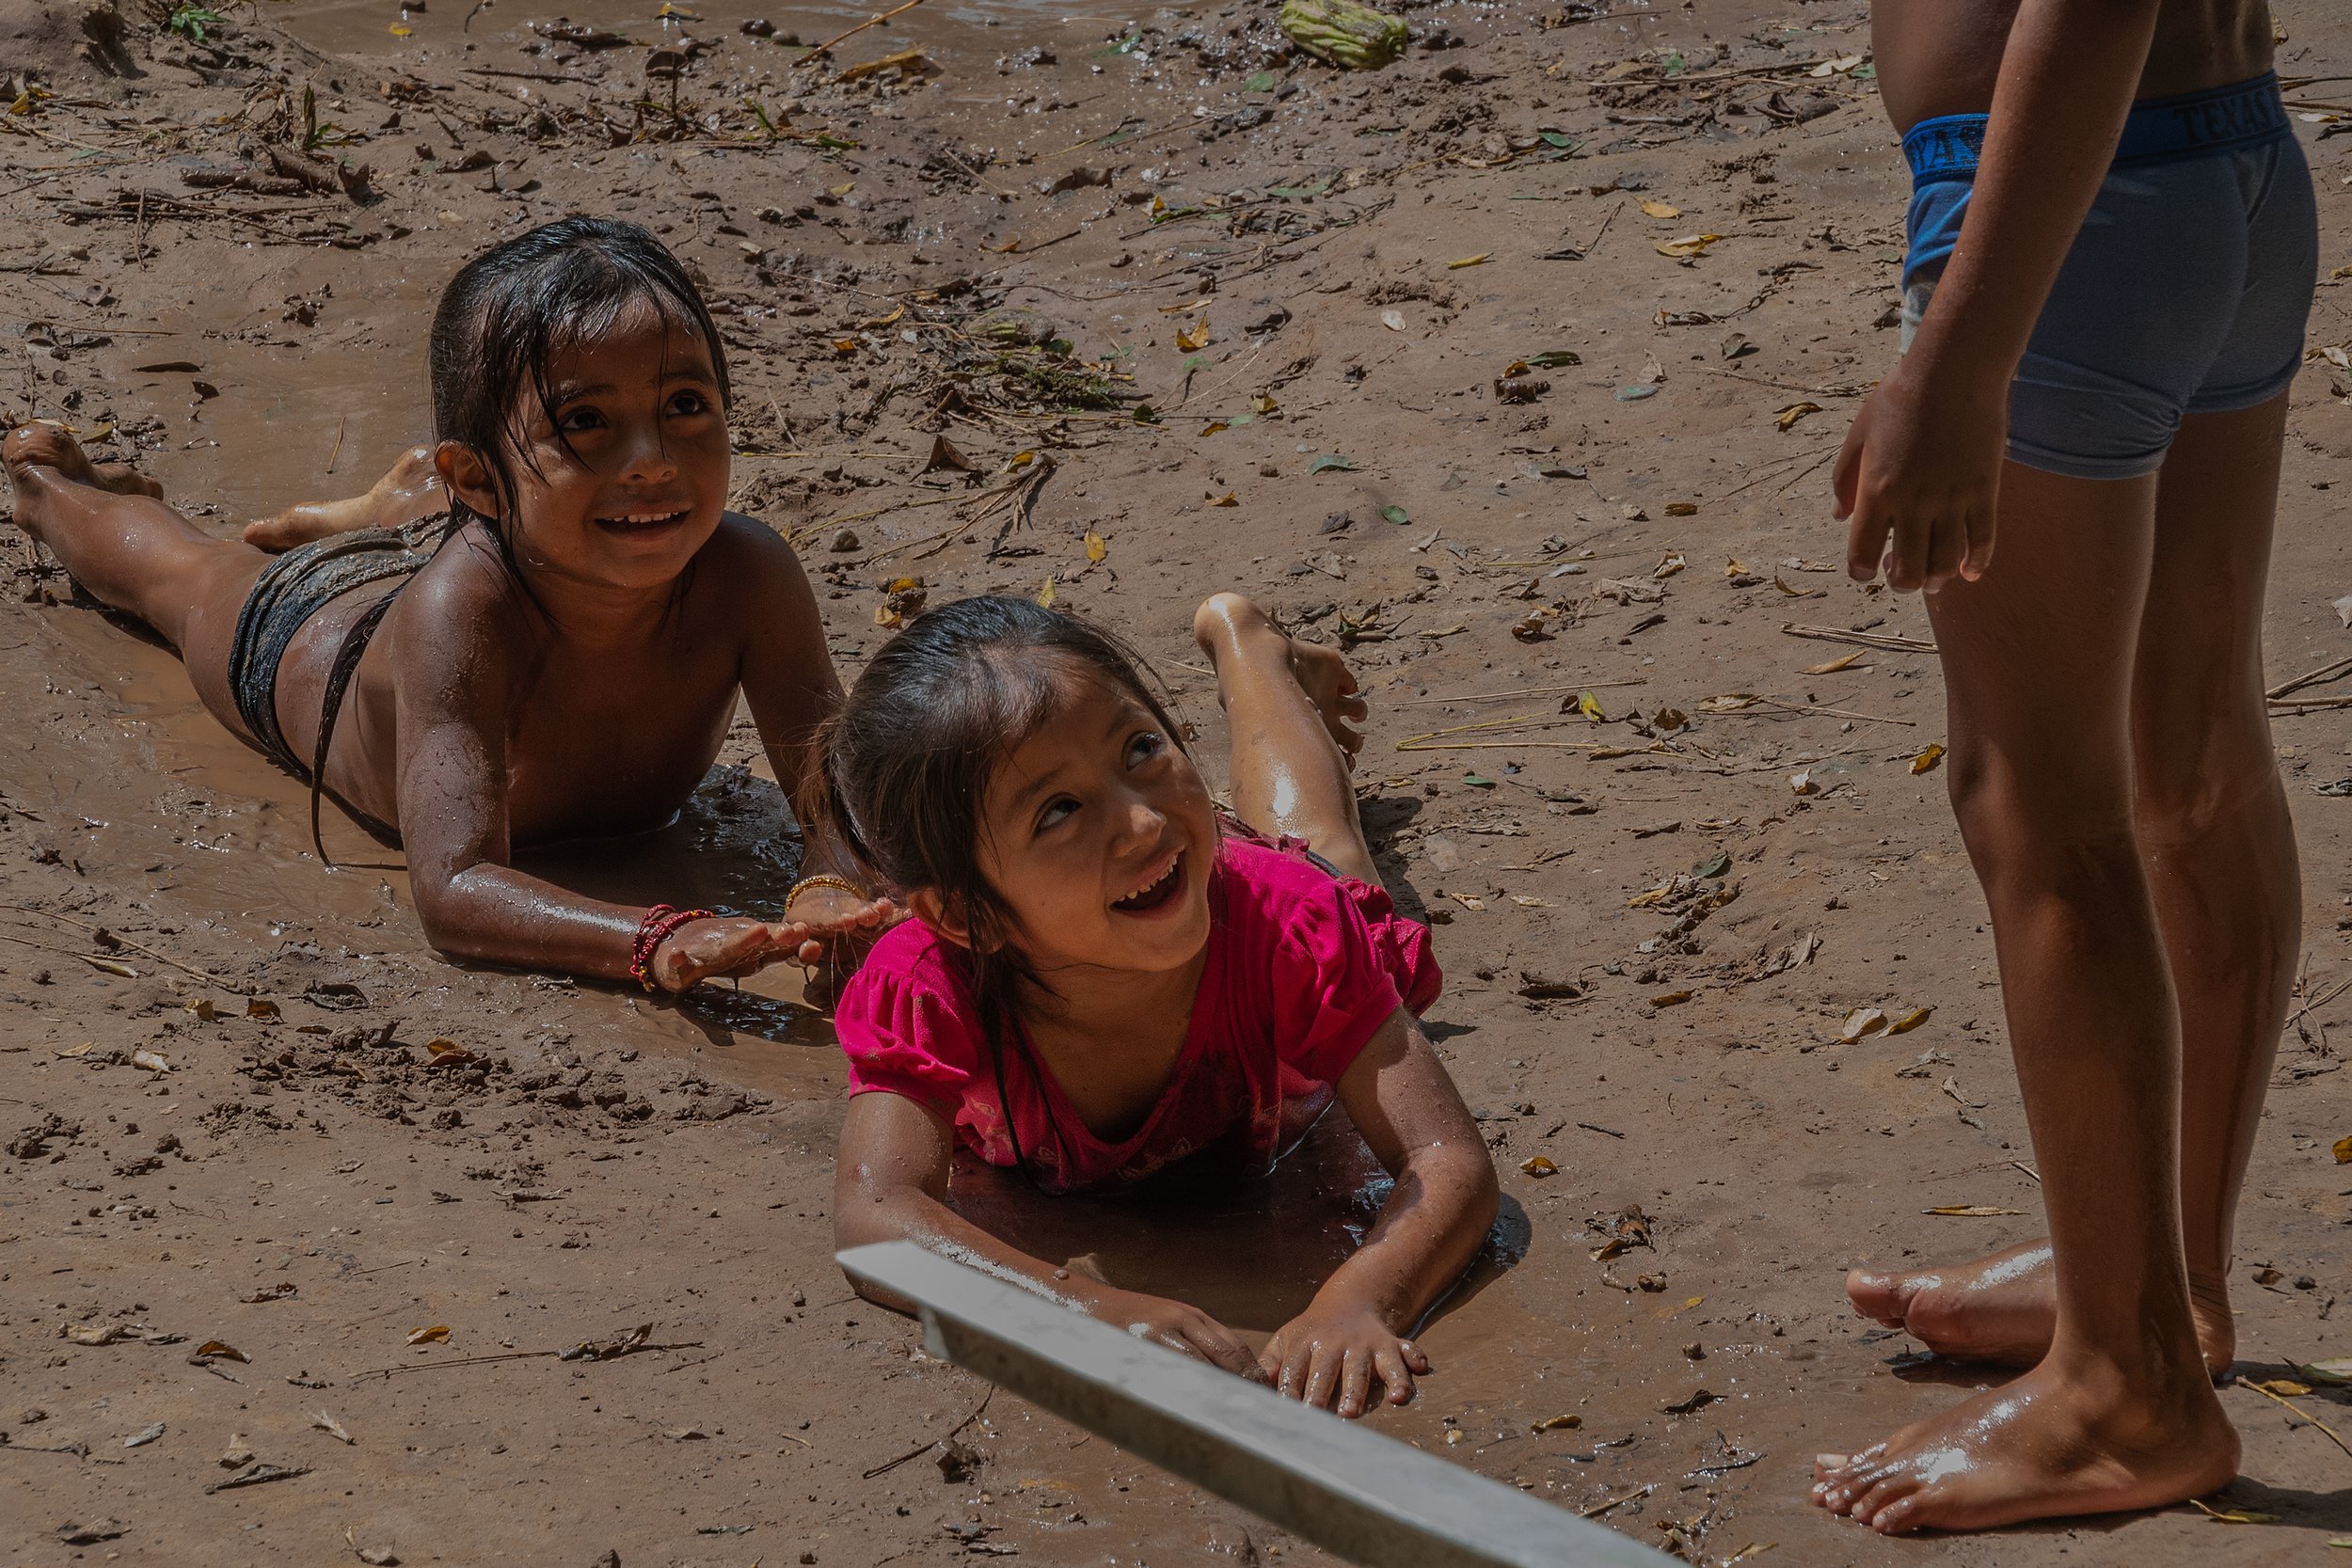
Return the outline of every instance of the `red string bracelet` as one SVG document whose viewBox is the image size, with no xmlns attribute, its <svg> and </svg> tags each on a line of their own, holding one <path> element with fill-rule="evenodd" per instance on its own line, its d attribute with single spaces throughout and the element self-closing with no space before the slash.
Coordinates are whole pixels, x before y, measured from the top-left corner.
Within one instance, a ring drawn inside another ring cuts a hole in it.
<svg viewBox="0 0 2352 1568">
<path fill-rule="evenodd" d="M 651 964 L 660 945 L 680 927 L 695 920 L 714 917 L 714 911 L 707 910 L 679 911 L 667 904 L 657 904 L 650 909 L 641 922 L 633 942 L 628 974 L 650 992 L 659 989 L 651 976 Z"/>
</svg>

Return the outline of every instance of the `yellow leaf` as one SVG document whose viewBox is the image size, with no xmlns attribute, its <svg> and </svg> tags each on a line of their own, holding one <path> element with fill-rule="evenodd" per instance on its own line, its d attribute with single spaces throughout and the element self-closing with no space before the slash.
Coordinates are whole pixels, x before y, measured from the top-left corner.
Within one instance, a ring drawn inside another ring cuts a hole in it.
<svg viewBox="0 0 2352 1568">
<path fill-rule="evenodd" d="M 847 196 L 854 187 L 855 182 L 851 181 L 829 187 L 829 194 L 836 198 Z"/>
<path fill-rule="evenodd" d="M 1859 648 L 1843 656 L 1816 665 L 1805 667 L 1803 673 L 1809 674 L 1822 674 L 1840 672 L 1850 667 L 1862 657 L 1867 650 Z"/>
<path fill-rule="evenodd" d="M 1647 999 L 1653 1007 L 1661 1008 L 1684 1004 L 1692 999 L 1693 992 L 1688 990 L 1680 990 L 1654 996 Z"/>
<path fill-rule="evenodd" d="M 850 338 L 834 339 L 832 345 L 837 355 L 849 356 L 856 353 L 858 345 L 855 340 Z"/>
<path fill-rule="evenodd" d="M 84 961 L 100 972 L 124 978 L 137 978 L 137 972 L 129 966 L 112 959 L 86 957 Z"/>
<path fill-rule="evenodd" d="M 444 1343 L 448 1341 L 451 1331 L 447 1325 L 435 1325 L 411 1331 L 406 1337 L 405 1343 L 410 1346 L 431 1343 Z"/>
<path fill-rule="evenodd" d="M 1051 608 L 1056 598 L 1056 578 L 1050 574 L 1045 580 L 1036 601 L 1042 608 Z"/>
<path fill-rule="evenodd" d="M 1250 405 L 1252 413 L 1260 415 L 1267 415 L 1279 411 L 1279 404 L 1270 393 L 1260 393 L 1252 398 Z"/>
<path fill-rule="evenodd" d="M 184 1010 L 188 1011 L 200 1022 L 214 1022 L 218 1018 L 217 1006 L 211 998 L 199 998 L 192 1002 L 183 1004 Z"/>
<path fill-rule="evenodd" d="M 1451 261 L 1447 264 L 1448 270 L 1457 270 L 1485 263 L 1491 259 L 1491 253 L 1481 253 Z"/>
<path fill-rule="evenodd" d="M 1641 209 L 1646 215 L 1659 219 L 1671 219 L 1681 215 L 1679 209 L 1662 200 L 1645 199 L 1640 202 Z"/>
<path fill-rule="evenodd" d="M 1089 530 L 1085 536 L 1085 548 L 1089 564 L 1099 564 L 1106 558 L 1108 549 L 1107 541 L 1099 533 Z"/>
<path fill-rule="evenodd" d="M 1673 240 L 1657 242 L 1653 247 L 1661 255 L 1678 259 L 1701 255 L 1713 244 L 1721 241 L 1724 236 L 1712 233 L 1685 235 Z"/>
<path fill-rule="evenodd" d="M 1163 306 L 1155 308 L 1160 314 L 1188 314 L 1210 304 L 1210 296 L 1202 296 L 1192 300 L 1173 305 Z"/>
<path fill-rule="evenodd" d="M 1179 350 L 1186 352 L 1196 351 L 1206 347 L 1210 341 L 1209 316 L 1204 312 L 1193 328 L 1189 330 L 1179 328 L 1175 335 L 1174 343 Z"/>
<path fill-rule="evenodd" d="M 414 29 L 403 24 L 395 23 L 389 26 L 389 34 L 396 38 L 405 38 L 412 36 Z"/>
<path fill-rule="evenodd" d="M 1661 558 L 1652 574 L 1654 580 L 1662 580 L 1686 569 L 1687 560 L 1680 551 L 1670 551 Z"/>
<path fill-rule="evenodd" d="M 1230 423 L 1222 420 L 1211 420 L 1199 434 L 1203 438 L 1214 436 L 1231 428 Z"/>
<path fill-rule="evenodd" d="M 254 998 L 247 1001 L 246 1015 L 248 1019 L 274 1019 L 280 1017 L 280 1008 L 277 1003 L 269 999 Z"/>
<path fill-rule="evenodd" d="M 1979 1205 L 1933 1207 L 1921 1212 L 1930 1215 L 1955 1217 L 1988 1217 L 2023 1215 L 2024 1212 L 2015 1209 Z"/>
<path fill-rule="evenodd" d="M 1549 1418 L 1531 1423 L 1531 1432 L 1537 1433 L 1555 1430 L 1577 1430 L 1582 1426 L 1582 1418 L 1581 1415 L 1570 1413 Z"/>
<path fill-rule="evenodd" d="M 2332 1148 L 2336 1164 L 2352 1164 L 2352 1135 L 2338 1141 Z"/>
<path fill-rule="evenodd" d="M 2276 1379 L 2265 1381 L 2249 1380 L 2249 1386 L 2275 1396 L 2283 1397 L 2298 1397 L 2308 1395 L 2312 1391 L 2310 1386 L 2285 1379 Z"/>
<path fill-rule="evenodd" d="M 1017 236 L 1001 245 L 993 246 L 983 246 L 984 250 L 996 254 L 1011 254 L 1019 252 L 1020 241 Z"/>
<path fill-rule="evenodd" d="M 1840 1030 L 1840 1038 L 1849 1044 L 1880 1033 L 1885 1029 L 1888 1022 L 1884 1013 L 1875 1006 L 1861 1006 L 1853 1009 L 1846 1017 Z"/>
<path fill-rule="evenodd" d="M 2189 1498 L 2192 1504 L 2215 1522 L 2242 1525 L 2265 1525 L 2278 1523 L 2280 1516 L 2275 1514 L 2236 1509 L 2223 1510 L 2216 1509 L 2196 1498 Z"/>
<path fill-rule="evenodd" d="M 1025 450 L 1015 453 L 1007 460 L 1007 469 L 1023 468 L 1035 461 L 1037 454 L 1034 450 Z"/>
<path fill-rule="evenodd" d="M 861 328 L 876 328 L 887 326 L 896 323 L 905 315 L 906 307 L 901 304 L 887 316 L 869 319 L 859 323 Z"/>
<path fill-rule="evenodd" d="M 1914 775 L 1922 775 L 1937 767 L 1946 752 L 1946 748 L 1939 743 L 1931 743 L 1914 758 L 1910 766 L 1910 772 Z"/>
<path fill-rule="evenodd" d="M 1607 717 L 1597 698 L 1590 691 L 1582 691 L 1577 698 L 1576 709 L 1593 722 L 1604 722 Z"/>
<path fill-rule="evenodd" d="M 1520 1164 L 1519 1168 L 1522 1172 L 1537 1179 L 1542 1179 L 1557 1174 L 1558 1167 L 1554 1162 L 1545 1156 L 1539 1154 L 1532 1156 Z"/>
<path fill-rule="evenodd" d="M 89 1041 L 73 1047 L 56 1050 L 55 1056 L 61 1058 L 77 1058 L 83 1056 L 95 1048 L 95 1041 Z"/>
<path fill-rule="evenodd" d="M 198 1357 L 217 1356 L 246 1364 L 250 1364 L 250 1357 L 240 1350 L 225 1342 L 215 1339 L 203 1342 L 193 1354 Z"/>
<path fill-rule="evenodd" d="M 1820 405 L 1810 401 L 1800 401 L 1778 410 L 1774 417 L 1774 423 L 1779 430 L 1786 431 L 1808 414 L 1820 411 Z"/>
<path fill-rule="evenodd" d="M 1483 900 L 1473 895 L 1459 894 L 1447 895 L 1466 909 L 1475 911 L 1483 911 L 1486 906 Z"/>
<path fill-rule="evenodd" d="M 1906 1033 L 1918 1027 L 1930 1019 L 1933 1011 L 1932 1007 L 1920 1007 L 1889 1024 L 1884 1031 L 1889 1037 Z"/>
<path fill-rule="evenodd" d="M 1664 509 L 1667 515 L 1674 516 L 1692 516 L 1698 513 L 1698 507 L 1694 502 L 1678 501 L 1667 503 Z"/>
<path fill-rule="evenodd" d="M 1233 492 L 1229 492 L 1222 497 L 1209 500 L 1207 504 L 1214 507 L 1237 507 L 1238 503 L 1236 496 Z"/>
<path fill-rule="evenodd" d="M 1739 558 L 1727 558 L 1724 575 L 1727 578 L 1735 578 L 1748 574 L 1748 568 Z"/>
</svg>

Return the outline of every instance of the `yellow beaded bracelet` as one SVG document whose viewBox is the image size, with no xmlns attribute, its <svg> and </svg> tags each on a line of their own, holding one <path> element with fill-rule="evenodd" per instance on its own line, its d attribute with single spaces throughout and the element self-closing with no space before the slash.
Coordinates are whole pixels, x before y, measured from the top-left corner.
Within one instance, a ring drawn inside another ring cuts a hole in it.
<svg viewBox="0 0 2352 1568">
<path fill-rule="evenodd" d="M 787 915 L 793 900 L 803 891 L 813 887 L 829 887 L 837 889 L 862 900 L 868 898 L 866 893 L 844 878 L 828 874 L 819 874 L 801 879 L 789 890 L 784 902 L 784 908 Z"/>
</svg>

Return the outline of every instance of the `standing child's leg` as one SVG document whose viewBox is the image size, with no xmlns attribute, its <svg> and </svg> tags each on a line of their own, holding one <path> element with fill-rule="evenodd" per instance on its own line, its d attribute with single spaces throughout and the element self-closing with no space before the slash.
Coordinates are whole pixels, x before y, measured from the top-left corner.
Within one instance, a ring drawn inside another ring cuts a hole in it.
<svg viewBox="0 0 2352 1568">
<path fill-rule="evenodd" d="M 2181 1196 L 2188 1280 L 2210 1370 L 2218 1377 L 2235 1354 L 2227 1286 L 2236 1212 L 2288 1004 L 2301 938 L 2302 895 L 2295 834 L 2270 735 L 2261 634 L 2287 401 L 2283 394 L 2255 409 L 2186 418 L 2161 470 L 2154 571 L 2133 691 L 2138 831 L 2180 1001 L 2184 1062 Z"/>
<path fill-rule="evenodd" d="M 2058 478 L 2010 463 L 2002 475 L 1999 551 L 1981 581 L 1951 583 L 1927 599 L 1947 668 L 1952 802 L 1992 913 L 2012 1048 L 2050 1221 L 2057 1313 L 2049 1354 L 2020 1379 L 1910 1427 L 1859 1455 L 1821 1457 L 1816 1496 L 1828 1507 L 1886 1530 L 1986 1528 L 2026 1518 L 2159 1506 L 2226 1483 L 2235 1473 L 2239 1445 L 2206 1375 L 2190 1310 L 2179 1209 L 2180 1022 L 2157 915 L 2135 832 L 2130 702 L 2156 529 L 2154 478 L 2093 482 Z"/>
<path fill-rule="evenodd" d="M 1247 597 L 1228 593 L 1210 597 L 1196 612 L 1193 634 L 1216 671 L 1219 698 L 1231 730 L 1231 790 L 1235 815 L 1259 832 L 1301 837 L 1343 874 L 1375 883 L 1378 879 L 1359 816 L 1349 773 L 1362 736 L 1348 726 L 1367 711 L 1343 660 L 1333 650 L 1293 641 Z"/>
</svg>

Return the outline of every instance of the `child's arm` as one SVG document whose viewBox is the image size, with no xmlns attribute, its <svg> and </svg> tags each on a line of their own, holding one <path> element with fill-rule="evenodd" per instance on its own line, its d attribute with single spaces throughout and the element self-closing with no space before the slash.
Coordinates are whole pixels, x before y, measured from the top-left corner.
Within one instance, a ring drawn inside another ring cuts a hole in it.
<svg viewBox="0 0 2352 1568">
<path fill-rule="evenodd" d="M 2154 34 L 2161 0 L 2023 0 L 2010 28 L 1963 227 L 1915 342 L 1857 413 L 1835 469 L 1836 515 L 1850 519 L 1849 571 L 1859 581 L 1874 578 L 1886 554 L 1889 585 L 1903 592 L 1960 576 L 1977 579 L 1989 564 L 2007 430 L 2008 389 L 2049 292 L 2110 164 Z"/>
<path fill-rule="evenodd" d="M 740 681 L 772 769 L 805 833 L 800 877 L 830 874 L 873 895 L 864 899 L 823 886 L 807 890 L 786 911 L 792 919 L 819 928 L 803 946 L 801 960 L 814 965 L 828 958 L 826 936 L 857 932 L 877 936 L 889 924 L 897 907 L 834 834 L 818 783 L 817 745 L 821 726 L 840 705 L 842 689 L 831 660 L 817 603 L 800 561 L 788 544 L 754 519 L 730 517 L 729 525 L 741 527 L 749 569 L 739 579 L 747 592 L 746 640 Z"/>
<path fill-rule="evenodd" d="M 1023 1254 L 953 1212 L 946 1204 L 954 1145 L 952 1131 L 941 1117 L 914 1101 L 892 1092 L 866 1092 L 850 1099 L 839 1147 L 834 1202 L 834 1235 L 837 1248 L 906 1239 L 1157 1343 L 1256 1381 L 1259 1366 L 1243 1341 L 1206 1314 L 1178 1302 L 1103 1285 Z M 859 1284 L 860 1292 L 893 1311 L 911 1312 L 909 1304 Z"/>
<path fill-rule="evenodd" d="M 1446 1070 L 1409 1013 L 1400 1007 L 1376 1032 L 1338 1083 L 1338 1096 L 1356 1126 L 1395 1183 L 1366 1242 L 1327 1280 L 1306 1310 L 1270 1339 L 1259 1364 L 1282 1393 L 1351 1418 L 1364 1413 L 1376 1376 L 1392 1404 L 1411 1399 L 1414 1373 L 1427 1373 L 1429 1363 L 1405 1336 L 1470 1263 L 1498 1212 L 1500 1185 L 1483 1139 Z"/>
<path fill-rule="evenodd" d="M 628 979 L 635 938 L 647 911 L 590 899 L 514 869 L 508 814 L 507 703 L 513 685 L 507 648 L 480 616 L 464 612 L 461 591 L 426 577 L 405 590 L 440 625 L 454 628 L 448 641 L 402 640 L 399 648 L 400 813 L 414 899 L 427 941 L 451 957 L 612 979 Z M 800 928 L 733 917 L 691 921 L 661 942 L 655 955 L 652 975 L 664 989 L 680 991 L 705 978 L 748 973 L 793 955 L 805 936 Z"/>
</svg>

